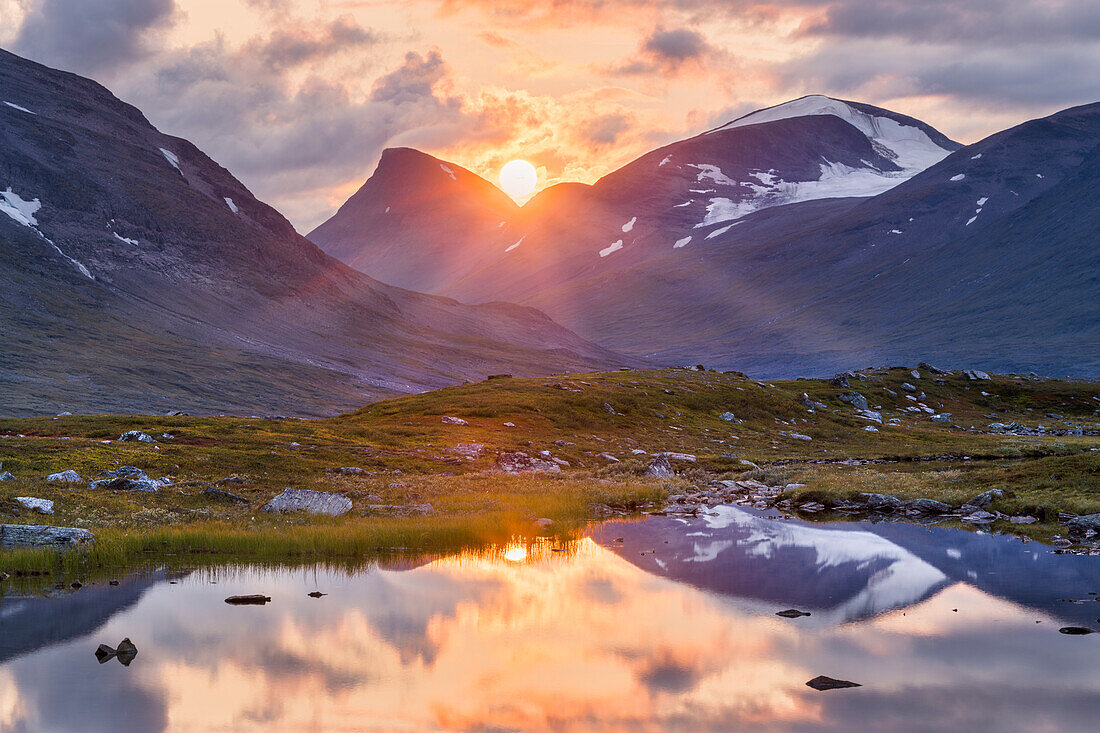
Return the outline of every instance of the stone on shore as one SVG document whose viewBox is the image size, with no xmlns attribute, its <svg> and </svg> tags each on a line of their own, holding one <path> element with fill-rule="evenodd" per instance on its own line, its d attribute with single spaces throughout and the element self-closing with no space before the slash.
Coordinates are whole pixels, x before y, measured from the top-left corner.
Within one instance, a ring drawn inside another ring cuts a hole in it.
<svg viewBox="0 0 1100 733">
<path fill-rule="evenodd" d="M 675 474 L 669 461 L 668 455 L 664 454 L 659 454 L 649 465 L 646 470 L 644 475 L 648 477 L 665 478 L 672 478 Z"/>
<path fill-rule="evenodd" d="M 338 516 L 345 514 L 352 509 L 352 502 L 346 495 L 308 490 L 292 489 L 288 488 L 272 499 L 262 507 L 262 511 L 275 513 L 290 512 L 304 512 L 315 515 Z"/>
<path fill-rule="evenodd" d="M 85 529 L 69 527 L 31 525 L 1 524 L 0 529 L 0 547 L 69 547 L 91 543 L 95 541 L 95 535 Z"/>
</svg>

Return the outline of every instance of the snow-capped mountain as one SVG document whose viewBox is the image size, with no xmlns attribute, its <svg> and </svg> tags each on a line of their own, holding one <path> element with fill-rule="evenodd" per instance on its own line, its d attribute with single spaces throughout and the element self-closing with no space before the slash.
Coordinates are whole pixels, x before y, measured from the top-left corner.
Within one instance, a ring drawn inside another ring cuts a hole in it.
<svg viewBox="0 0 1100 733">
<path fill-rule="evenodd" d="M 748 114 L 723 126 L 650 152 L 591 185 L 567 184 L 546 189 L 493 230 L 484 227 L 447 242 L 452 252 L 461 252 L 465 264 L 439 284 L 439 273 L 410 273 L 422 286 L 467 302 L 506 300 L 537 306 L 586 337 L 619 351 L 674 364 L 699 362 L 771 376 L 797 376 L 872 363 L 909 363 L 925 359 L 990 369 L 1088 375 L 1100 370 L 1096 301 L 1097 215 L 1089 165 L 1100 131 L 1100 104 L 1077 108 L 1024 124 L 963 149 L 923 122 L 876 107 L 817 95 Z M 370 251 L 370 226 L 347 231 L 339 244 L 347 250 Z M 402 241 L 410 243 L 431 233 L 405 231 Z M 311 234 L 331 251 L 335 243 Z M 370 273 L 369 255 L 358 264 Z"/>
<path fill-rule="evenodd" d="M 298 234 L 284 218 L 188 141 L 160 133 L 141 114 L 89 79 L 51 69 L 0 50 L 0 277 L 6 285 L 0 290 L 0 414 L 55 413 L 62 411 L 146 412 L 179 409 L 195 412 L 237 411 L 327 415 L 385 395 L 422 390 L 500 372 L 535 374 L 618 364 L 622 359 L 577 337 L 534 309 L 506 304 L 472 307 L 382 284 L 334 260 Z"/>
</svg>

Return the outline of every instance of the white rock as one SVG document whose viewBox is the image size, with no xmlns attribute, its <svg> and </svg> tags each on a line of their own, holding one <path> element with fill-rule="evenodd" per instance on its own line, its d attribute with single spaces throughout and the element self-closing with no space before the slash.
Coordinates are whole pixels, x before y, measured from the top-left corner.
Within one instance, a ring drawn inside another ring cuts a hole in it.
<svg viewBox="0 0 1100 733">
<path fill-rule="evenodd" d="M 468 425 L 468 422 L 465 420 L 460 418 L 449 416 L 443 416 L 440 421 L 445 424 L 462 425 Z"/>
<path fill-rule="evenodd" d="M 54 514 L 54 502 L 50 500 L 33 497 L 14 497 L 14 501 L 21 505 L 22 507 L 36 511 L 43 514 Z"/>
<path fill-rule="evenodd" d="M 76 471 L 72 469 L 48 475 L 46 478 L 47 481 L 54 481 L 78 483 L 83 480 Z"/>
</svg>

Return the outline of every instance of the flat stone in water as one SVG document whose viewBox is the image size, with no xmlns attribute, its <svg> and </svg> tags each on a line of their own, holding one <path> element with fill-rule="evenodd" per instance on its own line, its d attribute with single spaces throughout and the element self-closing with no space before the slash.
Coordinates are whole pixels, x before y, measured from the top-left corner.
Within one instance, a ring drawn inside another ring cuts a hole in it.
<svg viewBox="0 0 1100 733">
<path fill-rule="evenodd" d="M 252 594 L 248 595 L 239 595 L 231 596 L 225 599 L 225 603 L 232 605 L 264 605 L 272 600 L 271 598 L 262 594 Z"/>
<path fill-rule="evenodd" d="M 810 616 L 811 612 L 805 612 L 795 609 L 787 609 L 776 613 L 777 616 L 788 618 L 798 618 L 804 616 Z"/>
<path fill-rule="evenodd" d="M 1067 626 L 1059 629 L 1059 633 L 1067 635 L 1086 635 L 1094 633 L 1094 630 L 1085 627 Z"/>
<path fill-rule="evenodd" d="M 821 691 L 848 688 L 863 686 L 861 684 L 820 675 L 807 682 L 806 685 L 816 690 Z"/>
</svg>

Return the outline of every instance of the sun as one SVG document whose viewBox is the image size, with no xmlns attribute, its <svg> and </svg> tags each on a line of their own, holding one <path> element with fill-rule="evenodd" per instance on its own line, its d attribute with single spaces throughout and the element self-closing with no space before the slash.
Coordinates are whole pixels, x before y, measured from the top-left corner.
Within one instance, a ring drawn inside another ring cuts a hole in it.
<svg viewBox="0 0 1100 733">
<path fill-rule="evenodd" d="M 533 193 L 538 182 L 538 175 L 535 167 L 525 160 L 515 159 L 504 165 L 499 174 L 499 183 L 504 192 L 517 201 L 525 200 Z"/>
</svg>

